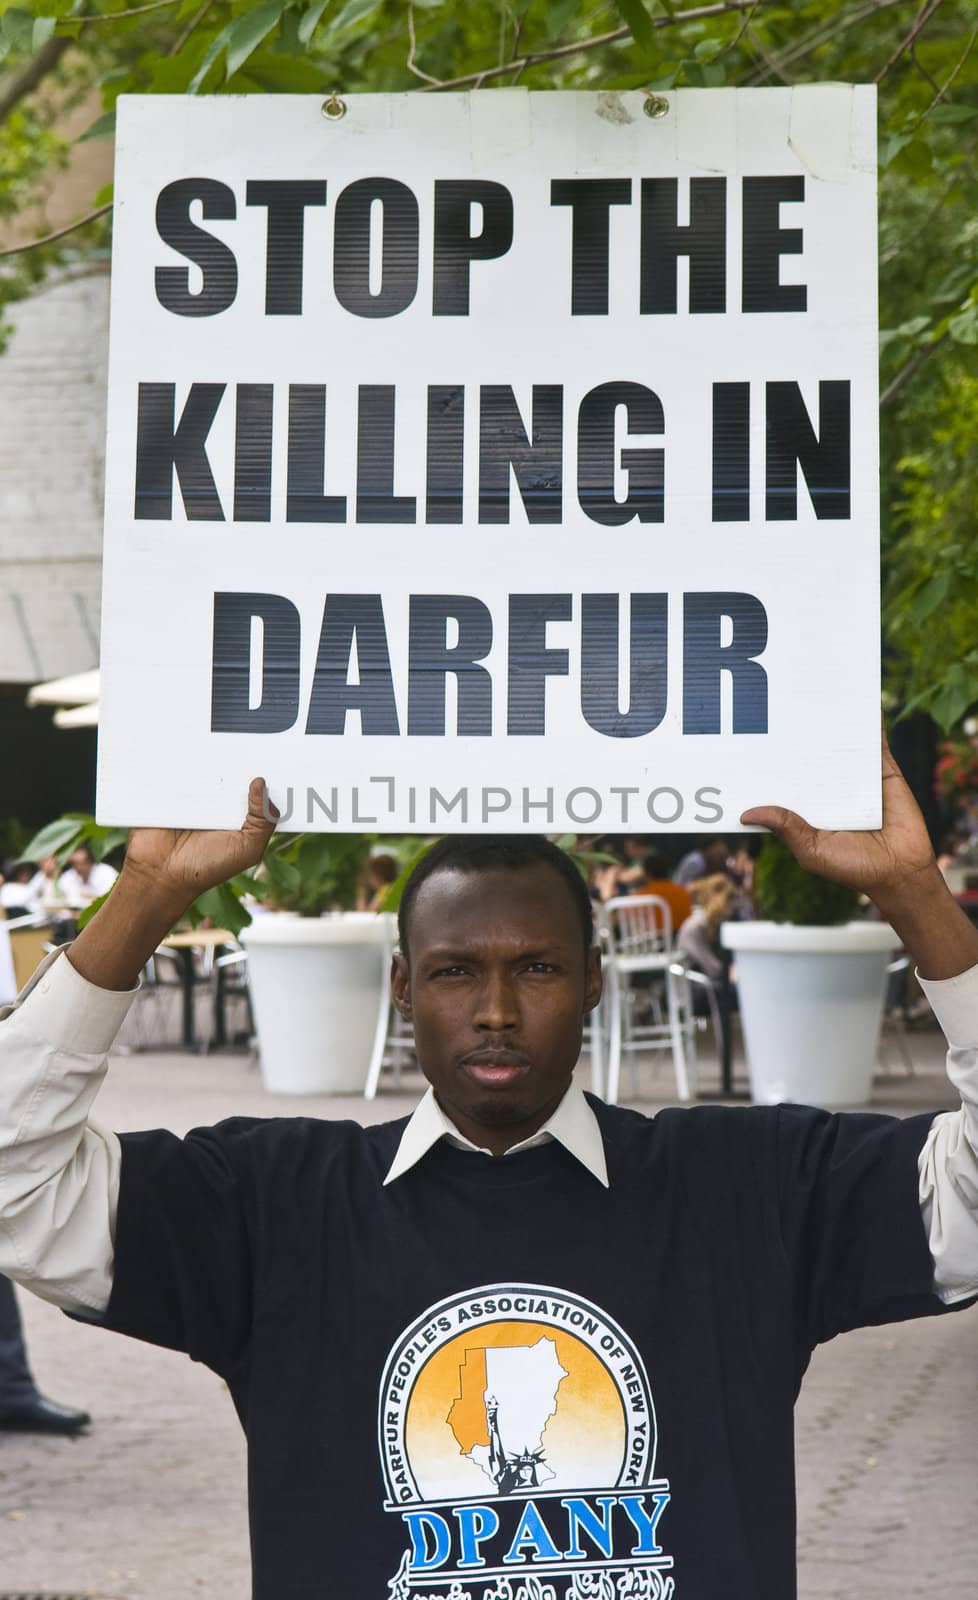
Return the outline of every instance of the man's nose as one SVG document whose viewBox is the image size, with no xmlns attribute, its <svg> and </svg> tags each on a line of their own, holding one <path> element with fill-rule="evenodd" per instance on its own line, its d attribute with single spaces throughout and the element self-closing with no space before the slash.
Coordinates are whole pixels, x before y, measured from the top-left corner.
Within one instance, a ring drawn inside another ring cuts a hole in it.
<svg viewBox="0 0 978 1600">
<path fill-rule="evenodd" d="M 509 974 L 492 974 L 487 976 L 479 991 L 474 1018 L 475 1026 L 485 1031 L 498 1031 L 517 1028 L 519 1021 L 519 1013 L 515 986 Z"/>
</svg>

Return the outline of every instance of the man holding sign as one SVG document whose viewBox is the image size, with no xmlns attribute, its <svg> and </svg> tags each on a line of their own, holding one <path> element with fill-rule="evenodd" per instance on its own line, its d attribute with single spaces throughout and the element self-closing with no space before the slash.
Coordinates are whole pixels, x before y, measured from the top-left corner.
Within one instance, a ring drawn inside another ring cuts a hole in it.
<svg viewBox="0 0 978 1600">
<path fill-rule="evenodd" d="M 88 1114 L 143 962 L 198 893 L 259 860 L 270 834 L 261 779 L 252 781 L 246 823 L 235 832 L 134 830 L 119 884 L 73 946 L 50 957 L 0 1028 L 0 1267 L 77 1318 L 189 1353 L 225 1378 L 248 1438 L 255 1600 L 341 1595 L 372 1600 L 579 1600 L 592 1595 L 685 1600 L 784 1600 L 795 1591 L 792 1406 L 814 1345 L 852 1327 L 933 1314 L 971 1302 L 978 1291 L 978 935 L 946 890 L 914 800 L 884 747 L 882 830 L 821 832 L 791 812 L 762 806 L 741 819 L 773 829 L 808 868 L 867 892 L 906 943 L 949 1040 L 949 1070 L 964 1099 L 961 1111 L 906 1119 L 786 1107 L 667 1110 L 650 1119 L 583 1095 L 572 1079 L 586 1015 L 600 997 L 600 967 L 584 885 L 564 856 L 541 838 L 449 837 L 425 859 L 406 888 L 391 982 L 431 1088 L 411 1118 L 370 1128 L 313 1119 L 234 1119 L 178 1138 L 164 1130 L 116 1137 Z"/>
</svg>

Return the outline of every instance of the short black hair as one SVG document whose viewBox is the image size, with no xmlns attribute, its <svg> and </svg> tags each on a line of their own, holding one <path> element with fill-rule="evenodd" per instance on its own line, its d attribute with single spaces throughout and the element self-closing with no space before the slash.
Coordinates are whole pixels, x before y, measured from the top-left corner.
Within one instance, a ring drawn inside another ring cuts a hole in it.
<svg viewBox="0 0 978 1600">
<path fill-rule="evenodd" d="M 398 910 L 398 931 L 401 950 L 407 957 L 409 924 L 415 902 L 422 885 L 438 871 L 453 871 L 468 874 L 497 870 L 515 871 L 537 865 L 547 866 L 560 875 L 569 889 L 580 924 L 585 951 L 589 950 L 595 936 L 592 903 L 583 875 L 567 853 L 541 835 L 483 835 L 449 835 L 438 840 L 415 867 L 404 886 Z"/>
</svg>

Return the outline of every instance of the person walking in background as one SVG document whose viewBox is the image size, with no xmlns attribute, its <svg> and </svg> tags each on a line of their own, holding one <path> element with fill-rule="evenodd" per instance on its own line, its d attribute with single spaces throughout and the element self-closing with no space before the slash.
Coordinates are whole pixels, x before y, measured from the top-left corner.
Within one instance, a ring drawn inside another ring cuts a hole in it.
<svg viewBox="0 0 978 1600">
<path fill-rule="evenodd" d="M 88 1412 L 59 1405 L 43 1396 L 39 1391 L 30 1370 L 13 1282 L 0 1274 L 0 1431 L 76 1435 L 92 1421 Z"/>
</svg>

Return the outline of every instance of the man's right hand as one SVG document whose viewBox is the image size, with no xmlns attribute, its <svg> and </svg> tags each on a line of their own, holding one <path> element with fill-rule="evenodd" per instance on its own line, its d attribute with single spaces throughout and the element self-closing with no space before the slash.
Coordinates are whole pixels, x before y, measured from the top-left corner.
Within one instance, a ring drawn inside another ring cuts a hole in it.
<svg viewBox="0 0 978 1600">
<path fill-rule="evenodd" d="M 280 812 L 267 798 L 264 779 L 256 777 L 250 782 L 247 814 L 240 830 L 176 830 L 140 827 L 131 831 L 123 872 L 129 880 L 140 879 L 147 893 L 171 905 L 184 901 L 185 910 L 201 893 L 258 864 L 273 833 Z"/>
<path fill-rule="evenodd" d="M 84 979 L 102 989 L 124 990 L 134 987 L 141 971 L 167 933 L 200 894 L 259 862 L 275 828 L 278 811 L 265 803 L 265 780 L 255 777 L 249 787 L 247 816 L 240 830 L 177 830 L 145 828 L 132 829 L 123 870 L 107 899 L 71 946 L 69 962 Z"/>
</svg>

